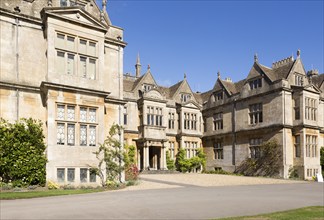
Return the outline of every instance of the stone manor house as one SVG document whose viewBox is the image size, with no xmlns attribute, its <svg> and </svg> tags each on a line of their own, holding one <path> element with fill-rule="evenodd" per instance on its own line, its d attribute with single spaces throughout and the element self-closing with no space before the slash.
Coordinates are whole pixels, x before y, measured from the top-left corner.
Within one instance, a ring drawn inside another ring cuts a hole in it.
<svg viewBox="0 0 324 220">
<path fill-rule="evenodd" d="M 41 120 L 44 124 L 45 139 L 47 147 L 47 179 L 63 184 L 99 184 L 100 179 L 88 169 L 99 164 L 93 153 L 104 140 L 112 124 L 123 124 L 124 130 L 118 137 L 122 144 L 135 145 L 137 150 L 137 164 L 140 170 L 166 170 L 166 152 L 169 151 L 171 158 L 175 158 L 179 148 L 185 148 L 187 158 L 195 156 L 197 148 L 202 147 L 207 156 L 207 170 L 222 169 L 232 172 L 246 158 L 257 158 L 261 155 L 260 144 L 275 138 L 281 147 L 283 160 L 281 165 L 280 174 L 283 178 L 288 178 L 290 168 L 295 168 L 300 176 L 308 179 L 320 171 L 320 147 L 324 145 L 324 75 L 315 70 L 305 71 L 298 49 L 296 59 L 292 56 L 274 63 L 270 67 L 260 64 L 256 55 L 252 66 L 245 79 L 234 83 L 228 78 L 222 79 L 220 73 L 215 77 L 215 85 L 211 90 L 201 93 L 192 91 L 185 76 L 182 81 L 170 87 L 164 87 L 157 84 L 149 67 L 142 74 L 139 56 L 135 65 L 135 74 L 123 74 L 123 49 L 127 44 L 123 40 L 123 29 L 113 25 L 106 11 L 106 0 L 103 1 L 101 10 L 94 0 L 1 0 L 0 7 L 1 40 L 0 45 L 0 117 L 13 122 L 19 118 L 30 117 Z"/>
</svg>

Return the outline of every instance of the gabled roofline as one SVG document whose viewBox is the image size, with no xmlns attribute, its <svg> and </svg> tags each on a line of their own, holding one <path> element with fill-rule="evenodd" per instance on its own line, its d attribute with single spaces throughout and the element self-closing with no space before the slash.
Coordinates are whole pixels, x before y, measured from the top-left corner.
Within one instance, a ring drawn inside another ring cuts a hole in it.
<svg viewBox="0 0 324 220">
<path fill-rule="evenodd" d="M 108 28 L 109 27 L 105 25 L 100 22 L 94 17 L 89 13 L 78 6 L 74 6 L 72 7 L 47 7 L 43 8 L 41 12 L 41 16 L 43 20 L 48 18 L 46 17 L 50 16 L 55 17 L 61 20 L 66 20 L 72 23 L 82 25 L 88 27 L 94 28 L 105 33 L 107 32 Z M 71 12 L 77 12 L 84 16 L 96 24 L 96 26 L 84 22 L 71 19 L 67 17 L 60 16 L 57 12 L 64 14 L 64 13 Z"/>
</svg>

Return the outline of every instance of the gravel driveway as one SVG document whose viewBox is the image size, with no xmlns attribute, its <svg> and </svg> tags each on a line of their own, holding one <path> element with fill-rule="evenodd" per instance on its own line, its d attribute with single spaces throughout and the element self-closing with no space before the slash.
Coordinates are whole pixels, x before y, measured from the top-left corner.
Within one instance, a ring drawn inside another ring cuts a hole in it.
<svg viewBox="0 0 324 220">
<path fill-rule="evenodd" d="M 306 183 L 306 181 L 286 180 L 282 179 L 278 179 L 259 177 L 231 176 L 233 175 L 208 174 L 196 174 L 141 174 L 139 179 L 139 184 L 134 186 L 127 187 L 124 191 L 135 190 L 157 189 L 168 188 L 172 188 L 188 186 L 206 187 L 219 186 L 251 185 L 268 184 L 277 184 Z"/>
</svg>

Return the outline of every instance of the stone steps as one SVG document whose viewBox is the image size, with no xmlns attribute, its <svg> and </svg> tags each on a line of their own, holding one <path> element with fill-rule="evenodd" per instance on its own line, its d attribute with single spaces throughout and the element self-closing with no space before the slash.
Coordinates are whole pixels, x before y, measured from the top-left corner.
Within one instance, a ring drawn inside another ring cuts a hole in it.
<svg viewBox="0 0 324 220">
<path fill-rule="evenodd" d="M 139 173 L 141 174 L 176 174 L 180 172 L 173 170 L 172 170 L 144 170 Z"/>
</svg>

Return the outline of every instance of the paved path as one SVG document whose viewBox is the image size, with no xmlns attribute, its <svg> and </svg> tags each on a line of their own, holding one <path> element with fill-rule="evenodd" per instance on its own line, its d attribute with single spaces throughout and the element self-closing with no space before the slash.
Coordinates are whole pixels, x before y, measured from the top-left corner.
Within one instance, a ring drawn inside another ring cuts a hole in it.
<svg viewBox="0 0 324 220">
<path fill-rule="evenodd" d="M 205 177 L 198 175 L 178 177 L 175 176 L 171 177 L 165 176 L 164 180 L 157 176 L 149 175 L 151 176 L 141 176 L 146 179 L 141 181 L 143 184 L 123 190 L 89 194 L 65 196 L 9 201 L 0 201 L 0 206 L 1 210 L 0 217 L 1 220 L 6 219 L 206 219 L 222 217 L 252 215 L 285 210 L 307 206 L 324 205 L 324 186 L 322 183 L 306 182 L 301 181 L 293 182 L 282 180 L 279 181 L 270 179 L 260 178 L 252 180 L 260 183 L 252 186 L 251 179 L 246 180 L 245 176 L 235 180 L 247 181 L 251 184 L 225 186 L 202 186 L 197 183 L 197 178 L 203 179 Z M 209 176 L 208 178 L 224 180 L 225 177 L 214 178 Z M 264 179 L 274 183 L 268 184 L 265 182 L 261 184 Z M 192 181 L 182 182 L 187 178 L 192 179 Z"/>
</svg>

